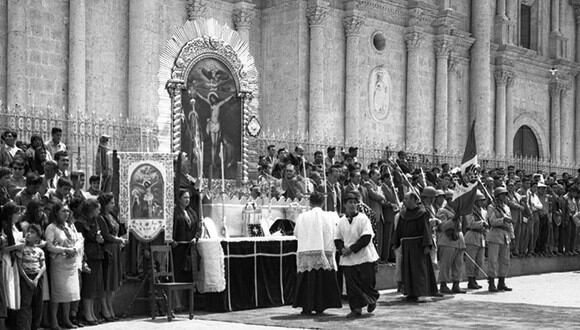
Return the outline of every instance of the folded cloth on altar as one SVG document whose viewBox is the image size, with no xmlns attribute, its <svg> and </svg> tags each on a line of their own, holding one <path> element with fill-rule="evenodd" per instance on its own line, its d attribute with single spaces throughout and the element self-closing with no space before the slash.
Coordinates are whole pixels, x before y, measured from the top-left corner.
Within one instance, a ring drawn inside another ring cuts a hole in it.
<svg viewBox="0 0 580 330">
<path fill-rule="evenodd" d="M 200 258 L 200 270 L 198 276 L 198 283 L 197 287 L 200 293 L 215 293 L 224 291 L 226 286 L 225 273 L 224 253 L 219 240 L 215 239 L 202 239 L 198 241 L 197 247 Z"/>
<path fill-rule="evenodd" d="M 205 239 L 218 238 L 219 236 L 218 231 L 213 220 L 209 217 L 205 217 L 202 221 L 202 231 L 201 238 Z"/>
</svg>

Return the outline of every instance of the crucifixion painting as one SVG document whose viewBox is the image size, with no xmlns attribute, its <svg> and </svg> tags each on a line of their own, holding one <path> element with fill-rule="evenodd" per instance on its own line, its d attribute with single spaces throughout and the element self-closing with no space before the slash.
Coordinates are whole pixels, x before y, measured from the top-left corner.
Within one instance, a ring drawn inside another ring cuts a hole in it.
<svg viewBox="0 0 580 330">
<path fill-rule="evenodd" d="M 241 133 L 242 107 L 241 100 L 237 95 L 235 82 L 229 69 L 219 60 L 211 58 L 199 60 L 192 68 L 189 74 L 187 84 L 187 96 L 183 98 L 184 120 L 182 127 L 182 150 L 191 154 L 192 161 L 198 163 L 203 161 L 203 175 L 207 177 L 218 170 L 223 157 L 226 179 L 235 179 L 238 173 L 238 164 L 241 160 Z M 222 142 L 224 146 L 223 156 L 219 153 Z"/>
</svg>

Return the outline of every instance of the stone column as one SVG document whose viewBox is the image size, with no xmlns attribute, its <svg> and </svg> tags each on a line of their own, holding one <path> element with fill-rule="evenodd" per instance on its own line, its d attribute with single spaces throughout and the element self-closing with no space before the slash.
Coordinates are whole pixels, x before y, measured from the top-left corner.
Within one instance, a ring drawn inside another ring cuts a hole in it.
<svg viewBox="0 0 580 330">
<path fill-rule="evenodd" d="M 556 162 L 560 161 L 561 154 L 561 150 L 560 146 L 561 142 L 560 120 L 561 106 L 561 102 L 562 84 L 558 77 L 554 77 L 550 83 L 549 89 L 550 95 L 551 106 L 550 117 L 550 157 L 551 161 Z"/>
<path fill-rule="evenodd" d="M 506 88 L 506 154 L 509 158 L 513 156 L 513 140 L 515 136 L 514 118 L 513 99 L 513 87 L 515 80 L 515 76 L 512 72 L 508 77 Z"/>
<path fill-rule="evenodd" d="M 490 56 L 491 10 L 489 0 L 472 0 L 472 33 L 476 40 L 471 49 L 470 76 L 470 106 L 472 113 L 471 118 L 476 119 L 476 133 L 479 152 L 488 153 L 493 149 L 493 117 L 491 111 L 491 103 L 490 96 L 491 80 Z"/>
<path fill-rule="evenodd" d="M 235 4 L 235 8 L 233 14 L 233 19 L 235 27 L 239 34 L 242 39 L 249 45 L 250 39 L 250 31 L 253 19 L 255 18 L 254 4 L 245 2 L 239 2 Z"/>
<path fill-rule="evenodd" d="M 563 162 L 569 162 L 574 160 L 574 116 L 573 99 L 574 95 L 570 91 L 570 87 L 567 83 L 563 85 L 561 96 L 560 128 L 561 132 L 561 155 L 560 160 Z"/>
<path fill-rule="evenodd" d="M 494 75 L 496 84 L 496 93 L 495 98 L 496 102 L 495 109 L 495 155 L 505 155 L 506 153 L 506 89 L 508 80 L 511 73 L 508 71 L 501 69 L 496 71 Z"/>
<path fill-rule="evenodd" d="M 139 0 L 130 0 L 129 11 L 129 37 L 128 98 L 128 119 L 147 119 L 152 120 L 155 115 L 152 111 L 157 103 L 157 97 L 158 81 L 156 80 L 158 68 L 158 61 L 153 59 L 159 59 L 159 29 L 157 17 L 159 17 L 160 7 L 158 0 L 143 1 Z"/>
<path fill-rule="evenodd" d="M 456 140 L 458 127 L 458 106 L 457 102 L 458 78 L 459 64 L 457 59 L 451 56 L 449 60 L 448 71 L 449 73 L 447 78 L 448 82 L 447 94 L 448 112 L 448 118 L 447 126 L 449 129 L 447 136 L 447 149 L 457 150 L 458 144 Z"/>
<path fill-rule="evenodd" d="M 310 28 L 310 64 L 309 87 L 309 117 L 308 130 L 310 139 L 322 136 L 325 128 L 324 97 L 324 24 L 328 15 L 329 10 L 329 6 L 328 2 L 321 0 L 311 0 L 307 9 L 307 16 Z"/>
<path fill-rule="evenodd" d="M 405 39 L 407 50 L 407 75 L 406 98 L 405 139 L 406 148 L 415 148 L 419 147 L 421 139 L 420 137 L 422 118 L 426 114 L 422 111 L 420 99 L 420 87 L 421 83 L 420 74 L 420 48 L 424 38 L 421 31 L 416 28 L 411 28 L 409 32 L 405 35 Z"/>
<path fill-rule="evenodd" d="M 559 33 L 560 31 L 560 0 L 552 0 L 551 5 L 551 32 L 554 33 Z"/>
<path fill-rule="evenodd" d="M 580 63 L 580 0 L 570 0 L 570 4 L 572 5 L 574 11 L 575 21 L 575 34 L 576 42 L 575 61 Z M 575 161 L 580 164 L 580 115 L 576 114 L 576 110 L 573 113 L 575 117 L 574 120 L 574 145 Z M 575 79 L 575 94 L 574 92 L 575 100 L 575 109 L 580 109 L 580 74 L 576 74 Z"/>
<path fill-rule="evenodd" d="M 518 25 L 517 16 L 517 11 L 518 1 L 507 1 L 506 14 L 508 22 L 507 31 L 507 41 L 506 43 L 511 45 L 516 44 L 517 36 Z"/>
<path fill-rule="evenodd" d="M 508 42 L 509 37 L 508 36 L 508 23 L 509 23 L 506 10 L 506 0 L 497 0 L 496 9 L 496 15 L 494 19 L 495 25 L 495 31 L 494 35 L 496 42 L 500 44 L 504 44 Z"/>
<path fill-rule="evenodd" d="M 448 89 L 448 63 L 451 45 L 451 41 L 445 38 L 445 36 L 438 36 L 438 39 L 434 43 L 436 59 L 436 71 L 435 94 L 435 116 L 434 120 L 435 124 L 434 137 L 434 147 L 439 152 L 443 152 L 447 150 L 448 146 Z"/>
<path fill-rule="evenodd" d="M 360 112 L 360 100 L 359 61 L 358 56 L 360 49 L 359 50 L 360 29 L 365 18 L 361 15 L 353 12 L 352 14 L 344 18 L 343 22 L 346 38 L 346 71 L 345 94 L 345 133 L 344 138 L 346 143 L 350 145 L 353 141 L 358 140 L 361 136 L 359 122 L 363 116 Z"/>
<path fill-rule="evenodd" d="M 7 82 L 6 91 L 7 97 L 6 101 L 7 107 L 12 109 L 16 107 L 27 107 L 27 102 L 26 72 L 27 62 L 26 51 L 27 47 L 26 28 L 26 10 L 27 0 L 8 0 L 7 3 L 7 67 Z"/>
<path fill-rule="evenodd" d="M 86 112 L 86 41 L 85 0 L 69 1 L 69 57 L 68 80 L 68 110 L 70 115 L 74 116 Z"/>
</svg>

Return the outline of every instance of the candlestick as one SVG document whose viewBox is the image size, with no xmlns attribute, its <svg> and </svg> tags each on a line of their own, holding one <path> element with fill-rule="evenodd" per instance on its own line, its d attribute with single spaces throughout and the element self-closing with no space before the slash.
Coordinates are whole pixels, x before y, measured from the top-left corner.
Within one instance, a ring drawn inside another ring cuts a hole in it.
<svg viewBox="0 0 580 330">
<path fill-rule="evenodd" d="M 224 159 L 223 142 L 221 142 L 220 147 L 220 152 L 221 170 L 221 174 L 222 188 L 222 192 L 226 193 L 225 192 L 225 176 Z"/>
<path fill-rule="evenodd" d="M 327 190 L 328 190 L 327 186 L 326 167 L 326 156 L 323 149 L 322 153 L 323 155 L 323 172 L 324 190 L 324 202 L 325 210 L 326 212 L 328 208 L 327 201 Z"/>
</svg>

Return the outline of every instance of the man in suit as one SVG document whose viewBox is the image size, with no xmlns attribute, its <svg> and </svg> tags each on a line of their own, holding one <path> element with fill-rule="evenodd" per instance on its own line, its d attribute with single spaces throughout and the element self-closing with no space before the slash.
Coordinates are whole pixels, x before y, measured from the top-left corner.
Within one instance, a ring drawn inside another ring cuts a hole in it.
<svg viewBox="0 0 580 330">
<path fill-rule="evenodd" d="M 268 145 L 267 150 L 268 155 L 264 157 L 263 163 L 265 164 L 269 164 L 273 167 L 277 159 L 276 158 L 276 152 L 275 145 L 271 144 L 272 145 Z"/>
<path fill-rule="evenodd" d="M 376 213 L 377 227 L 377 239 L 379 256 L 384 256 L 389 248 L 386 244 L 386 240 L 390 234 L 388 231 L 388 226 L 385 226 L 383 215 L 383 205 L 386 200 L 380 186 L 380 171 L 373 169 L 369 171 L 370 181 L 365 182 L 365 187 L 367 188 L 369 197 L 369 207 Z"/>
<path fill-rule="evenodd" d="M 384 253 L 380 255 L 380 260 L 387 261 L 394 260 L 395 256 L 392 247 L 392 237 L 394 229 L 394 223 L 396 214 L 399 212 L 400 206 L 398 200 L 397 192 L 394 187 L 391 176 L 385 172 L 381 178 L 382 183 L 381 188 L 383 194 L 385 198 L 385 202 L 382 208 L 385 234 L 383 244 L 385 247 Z"/>
<path fill-rule="evenodd" d="M 342 213 L 342 188 L 338 180 L 340 175 L 340 168 L 336 166 L 331 166 L 327 171 L 326 194 L 327 192 L 326 202 L 326 206 L 325 211 L 333 212 Z M 324 193 L 325 191 L 324 184 L 319 187 L 319 191 Z"/>
<path fill-rule="evenodd" d="M 359 170 L 352 170 L 350 173 L 350 182 L 345 188 L 345 195 L 350 192 L 355 190 L 358 191 L 361 195 L 361 201 L 368 206 L 369 204 L 369 200 L 368 191 L 366 187 L 362 184 L 361 174 Z"/>
</svg>

